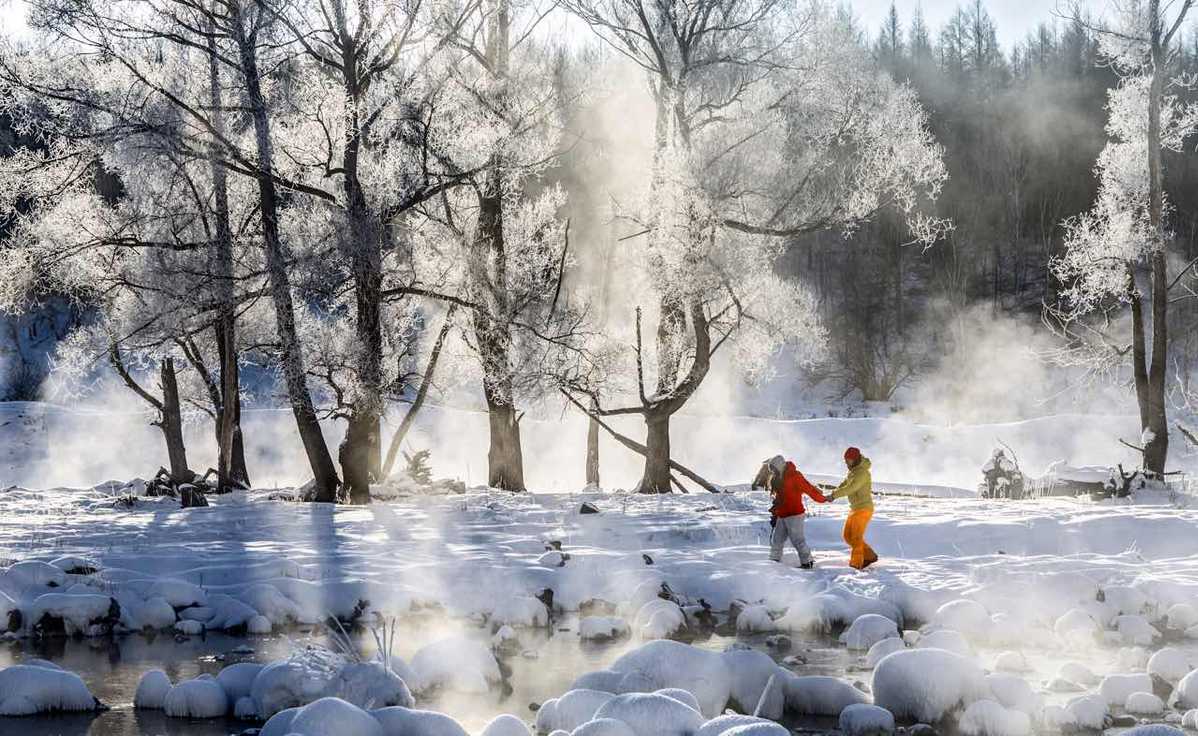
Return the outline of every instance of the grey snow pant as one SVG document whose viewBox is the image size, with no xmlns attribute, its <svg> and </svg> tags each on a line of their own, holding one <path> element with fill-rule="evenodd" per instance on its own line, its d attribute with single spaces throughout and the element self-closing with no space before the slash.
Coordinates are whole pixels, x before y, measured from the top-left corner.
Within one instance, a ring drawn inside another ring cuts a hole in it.
<svg viewBox="0 0 1198 736">
<path fill-rule="evenodd" d="M 781 561 L 785 542 L 789 539 L 798 553 L 802 565 L 813 561 L 813 557 L 805 538 L 805 514 L 799 514 L 778 519 L 772 533 L 771 542 L 770 559 L 777 562 Z"/>
</svg>

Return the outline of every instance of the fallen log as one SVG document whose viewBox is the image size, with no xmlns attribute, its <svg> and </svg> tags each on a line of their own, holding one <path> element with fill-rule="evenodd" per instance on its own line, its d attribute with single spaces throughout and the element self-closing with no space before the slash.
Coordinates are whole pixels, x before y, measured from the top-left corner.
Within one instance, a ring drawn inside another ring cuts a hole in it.
<svg viewBox="0 0 1198 736">
<path fill-rule="evenodd" d="M 647 448 L 642 444 L 616 431 L 597 414 L 592 412 L 564 389 L 559 389 L 566 399 L 602 428 L 616 440 L 626 447 L 643 456 L 647 456 Z M 711 493 L 722 493 L 721 489 L 671 458 L 668 463 L 671 468 Z"/>
</svg>

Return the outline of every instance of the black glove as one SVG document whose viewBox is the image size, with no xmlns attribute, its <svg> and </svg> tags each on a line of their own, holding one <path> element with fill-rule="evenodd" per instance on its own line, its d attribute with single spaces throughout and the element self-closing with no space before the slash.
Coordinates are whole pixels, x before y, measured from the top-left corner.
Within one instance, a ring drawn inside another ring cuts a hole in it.
<svg viewBox="0 0 1198 736">
<path fill-rule="evenodd" d="M 777 518 L 774 514 L 770 516 L 770 521 L 769 523 L 771 528 L 775 528 L 777 523 Z"/>
</svg>

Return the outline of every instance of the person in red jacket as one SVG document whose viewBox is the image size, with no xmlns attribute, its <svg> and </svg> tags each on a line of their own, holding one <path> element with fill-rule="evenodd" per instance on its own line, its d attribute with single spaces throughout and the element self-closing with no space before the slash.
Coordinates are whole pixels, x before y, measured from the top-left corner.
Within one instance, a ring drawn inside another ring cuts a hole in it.
<svg viewBox="0 0 1198 736">
<path fill-rule="evenodd" d="M 771 509 L 771 524 L 772 528 L 770 560 L 781 562 L 785 542 L 789 539 L 799 555 L 801 568 L 808 569 L 815 567 L 813 557 L 805 538 L 805 517 L 806 511 L 803 501 L 805 495 L 820 503 L 827 502 L 826 497 L 800 473 L 794 463 L 778 455 L 766 461 L 759 477 L 764 481 L 763 485 L 771 491 L 773 502 Z M 755 480 L 754 487 L 759 484 Z"/>
</svg>

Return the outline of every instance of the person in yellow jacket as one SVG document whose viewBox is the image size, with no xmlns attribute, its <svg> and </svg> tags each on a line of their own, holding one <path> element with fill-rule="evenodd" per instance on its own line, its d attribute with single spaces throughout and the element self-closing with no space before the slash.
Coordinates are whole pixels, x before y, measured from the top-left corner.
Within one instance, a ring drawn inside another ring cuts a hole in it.
<svg viewBox="0 0 1198 736">
<path fill-rule="evenodd" d="M 843 530 L 843 538 L 851 549 L 850 567 L 861 570 L 878 561 L 878 556 L 865 540 L 865 532 L 873 513 L 871 461 L 863 456 L 857 447 L 850 447 L 843 453 L 848 472 L 847 478 L 827 497 L 830 502 L 838 498 L 848 498 L 850 509 Z"/>
</svg>

